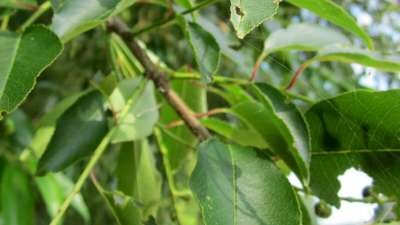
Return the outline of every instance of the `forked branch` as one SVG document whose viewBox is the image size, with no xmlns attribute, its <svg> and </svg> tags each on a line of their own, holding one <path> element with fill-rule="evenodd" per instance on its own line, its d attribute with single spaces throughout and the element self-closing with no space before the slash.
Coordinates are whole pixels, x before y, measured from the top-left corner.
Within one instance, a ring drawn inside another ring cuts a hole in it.
<svg viewBox="0 0 400 225">
<path fill-rule="evenodd" d="M 167 101 L 177 113 L 185 123 L 195 136 L 197 136 L 200 141 L 204 140 L 210 137 L 208 130 L 203 126 L 195 116 L 193 112 L 186 104 L 176 93 L 173 89 L 170 88 L 169 82 L 166 74 L 161 71 L 151 60 L 147 54 L 137 42 L 127 26 L 123 22 L 115 19 L 111 20 L 107 23 L 108 30 L 109 30 L 121 36 L 124 41 L 130 48 L 133 54 L 138 60 L 143 67 L 146 75 L 148 79 L 152 80 L 157 88 Z"/>
</svg>

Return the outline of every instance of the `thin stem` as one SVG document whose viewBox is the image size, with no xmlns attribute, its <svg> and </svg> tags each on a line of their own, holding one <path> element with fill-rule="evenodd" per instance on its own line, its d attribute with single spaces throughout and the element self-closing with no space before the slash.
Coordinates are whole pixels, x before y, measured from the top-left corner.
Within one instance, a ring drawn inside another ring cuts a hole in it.
<svg viewBox="0 0 400 225">
<path fill-rule="evenodd" d="M 58 210 L 55 216 L 52 220 L 50 224 L 51 225 L 56 225 L 60 224 L 60 222 L 64 214 L 68 208 L 75 196 L 75 195 L 79 193 L 84 183 L 90 174 L 92 170 L 107 148 L 108 145 L 115 130 L 116 129 L 111 129 L 103 139 L 94 152 L 85 168 L 75 184 L 71 192 L 64 201 Z"/>
<path fill-rule="evenodd" d="M 25 21 L 18 30 L 21 31 L 25 29 L 31 25 L 42 15 L 49 9 L 50 9 L 51 5 L 50 1 L 47 1 L 45 2 L 39 6 L 39 8 Z"/>
<path fill-rule="evenodd" d="M 208 117 L 219 114 L 226 113 L 230 110 L 229 109 L 223 108 L 217 108 L 208 111 L 204 113 L 198 113 L 194 115 L 195 117 L 199 119 Z M 184 121 L 180 120 L 176 120 L 171 122 L 166 125 L 165 126 L 166 129 L 168 129 L 183 125 L 184 125 Z"/>
<path fill-rule="evenodd" d="M 295 93 L 290 92 L 286 91 L 285 94 L 291 98 L 300 100 L 307 103 L 314 104 L 315 102 L 314 100 L 306 96 L 297 94 Z"/>
<path fill-rule="evenodd" d="M 142 29 L 132 33 L 133 36 L 136 36 L 149 31 L 153 30 L 162 26 L 172 21 L 176 18 L 176 14 L 175 14 L 168 17 L 165 19 L 155 23 L 143 28 Z M 205 0 L 197 5 L 180 13 L 179 15 L 184 15 L 189 14 L 200 9 L 205 7 L 218 1 L 219 0 Z"/>
<path fill-rule="evenodd" d="M 252 82 L 256 79 L 257 73 L 262 62 L 265 58 L 267 56 L 266 52 L 263 51 L 257 59 L 257 60 L 253 68 L 252 73 L 249 79 L 250 82 Z"/>
<path fill-rule="evenodd" d="M 287 84 L 286 90 L 288 90 L 292 88 L 296 85 L 298 79 L 306 68 L 312 64 L 314 61 L 315 63 L 316 58 L 312 58 L 304 62 L 298 69 L 293 76 L 291 80 L 288 85 Z"/>
<path fill-rule="evenodd" d="M 169 72 L 168 74 L 171 79 L 175 79 L 179 80 L 180 79 L 184 80 L 186 79 L 191 80 L 189 79 L 199 80 L 201 79 L 200 75 L 196 73 L 188 72 Z M 248 80 L 235 78 L 220 76 L 214 75 L 213 78 L 213 82 L 218 83 L 233 83 L 241 85 L 245 85 L 249 84 L 249 81 Z"/>
<path fill-rule="evenodd" d="M 10 18 L 10 16 L 5 16 L 2 21 L 0 29 L 3 30 L 7 30 L 8 25 Z"/>
<path fill-rule="evenodd" d="M 348 197 L 339 197 L 340 200 L 349 202 L 366 203 L 374 203 L 376 202 L 369 200 L 371 199 L 363 199 Z M 301 189 L 303 188 L 296 187 L 292 187 L 297 191 L 305 193 L 305 190 Z"/>
<path fill-rule="evenodd" d="M 172 202 L 174 206 L 175 211 L 178 225 L 181 225 L 178 213 L 179 211 L 177 207 L 177 200 L 179 197 L 175 194 L 178 192 L 175 185 L 173 174 L 173 172 L 170 167 L 170 164 L 167 153 L 168 152 L 164 145 L 163 144 L 161 132 L 159 129 L 155 129 L 155 134 L 157 142 L 162 158 L 162 162 L 167 180 L 167 183 L 170 191 Z"/>
<path fill-rule="evenodd" d="M 157 125 L 158 128 L 162 130 L 162 132 L 163 132 L 171 138 L 185 146 L 191 149 L 195 149 L 195 146 L 192 146 L 192 145 L 188 143 L 184 140 L 173 133 L 167 129 L 162 125 Z"/>
</svg>

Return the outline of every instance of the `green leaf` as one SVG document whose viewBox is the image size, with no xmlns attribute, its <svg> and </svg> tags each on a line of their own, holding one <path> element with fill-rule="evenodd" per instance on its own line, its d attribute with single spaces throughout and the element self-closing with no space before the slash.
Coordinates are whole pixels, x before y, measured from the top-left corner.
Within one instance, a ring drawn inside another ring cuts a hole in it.
<svg viewBox="0 0 400 225">
<path fill-rule="evenodd" d="M 84 0 L 86 1 L 78 0 L 52 0 L 53 9 L 55 10 L 51 27 L 58 36 L 65 42 L 80 34 L 97 26 L 103 22 L 109 17 L 121 11 L 137 1 L 133 0 Z"/>
<path fill-rule="evenodd" d="M 168 159 L 171 169 L 174 170 L 180 166 L 191 150 L 190 146 L 195 146 L 197 142 L 197 138 L 192 133 L 185 125 L 168 129 L 169 133 L 162 129 L 162 142 L 160 143 L 166 150 L 168 155 Z M 203 113 L 207 111 L 207 100 L 206 91 L 197 80 L 175 80 L 171 82 L 171 86 L 187 105 L 196 113 Z M 167 124 L 181 119 L 170 105 L 164 100 L 161 107 L 161 123 Z M 173 134 L 173 138 L 172 136 L 167 134 Z"/>
<path fill-rule="evenodd" d="M 235 127 L 230 123 L 219 119 L 211 118 L 206 118 L 201 121 L 203 125 L 204 125 L 209 129 L 238 144 L 242 146 L 254 147 L 264 149 L 268 147 L 268 144 L 264 140 L 262 136 L 256 131 L 250 127 L 244 128 L 246 127 Z"/>
<path fill-rule="evenodd" d="M 348 14 L 344 9 L 331 0 L 317 0 L 319 1 L 311 0 L 285 0 L 290 3 L 300 8 L 304 8 L 309 10 L 321 17 L 342 28 L 354 34 L 359 36 L 370 49 L 373 49 L 373 41 L 369 36 L 363 29 L 359 27 L 353 17 Z"/>
<path fill-rule="evenodd" d="M 308 64 L 315 61 L 336 61 L 348 63 L 355 63 L 389 72 L 396 72 L 400 71 L 400 56 L 396 55 L 390 55 L 386 56 L 374 51 L 360 49 L 352 47 L 340 46 L 329 46 L 319 51 L 317 56 L 309 60 L 307 63 Z"/>
<path fill-rule="evenodd" d="M 21 169 L 13 165 L 7 165 L 3 171 L 1 182 L 1 201 L 2 217 L 4 224 L 11 225 L 33 225 L 35 220 L 34 213 L 34 206 L 33 191 L 30 186 L 29 183 L 28 175 L 24 173 Z"/>
<path fill-rule="evenodd" d="M 186 22 L 183 17 L 178 17 L 177 19 L 183 30 L 185 35 L 189 42 L 193 52 L 199 71 L 202 76 L 201 77 L 204 82 L 212 82 L 212 76 L 217 72 L 220 60 L 221 53 L 220 52 L 220 48 L 214 37 L 207 31 L 202 28 L 199 24 L 192 22 Z"/>
<path fill-rule="evenodd" d="M 190 186 L 198 199 L 201 207 L 205 224 L 217 224 L 230 225 L 247 224 L 251 225 L 256 224 L 269 224 L 284 225 L 282 224 L 300 225 L 302 220 L 299 203 L 295 193 L 287 179 L 268 157 L 254 150 L 231 145 L 227 145 L 215 139 L 211 139 L 201 144 L 198 148 L 198 161 L 195 169 L 192 175 Z"/>
<path fill-rule="evenodd" d="M 230 0 L 231 4 L 230 9 L 230 20 L 232 23 L 238 37 L 242 39 L 255 28 L 265 21 L 272 18 L 277 12 L 279 7 L 279 0 L 264 0 L 260 1 L 256 0 L 248 0 L 244 1 L 240 0 Z"/>
<path fill-rule="evenodd" d="M 277 51 L 299 50 L 306 51 L 316 51 L 326 46 L 334 44 L 350 44 L 349 40 L 342 34 L 333 29 L 315 24 L 301 23 L 291 25 L 286 29 L 282 29 L 274 32 L 269 36 L 265 42 L 264 46 L 264 50 L 265 54 Z"/>
<path fill-rule="evenodd" d="M 400 96 L 400 90 L 381 92 L 376 92 L 360 90 L 322 101 L 313 106 L 306 114 L 307 119 L 310 126 L 312 141 L 311 182 L 312 192 L 332 205 L 339 206 L 340 202 L 337 193 L 340 187 L 337 176 L 343 173 L 349 168 L 353 167 L 364 171 L 374 179 L 374 189 L 392 198 L 400 200 L 400 192 L 398 186 L 398 180 L 394 178 L 399 175 L 400 165 L 397 160 L 400 155 L 400 141 L 398 137 L 400 124 L 400 105 L 398 100 Z"/>
<path fill-rule="evenodd" d="M 60 174 L 49 174 L 43 177 L 39 177 L 35 178 L 35 182 L 43 198 L 46 205 L 47 210 L 52 219 L 56 214 L 59 208 L 68 194 L 72 191 L 73 183 L 70 179 L 63 174 L 59 173 Z M 83 199 L 81 194 L 77 194 L 74 198 L 72 203 L 72 207 L 77 210 L 77 211 L 84 219 L 86 224 L 88 224 L 90 219 L 89 211 Z"/>
<path fill-rule="evenodd" d="M 103 97 L 98 91 L 91 91 L 77 100 L 57 121 L 56 129 L 45 152 L 39 161 L 37 173 L 39 174 L 43 174 L 50 171 L 56 172 L 62 170 L 76 161 L 91 154 L 106 134 L 108 129 L 107 121 L 103 104 Z"/>
<path fill-rule="evenodd" d="M 20 156 L 20 159 L 24 162 L 26 167 L 31 173 L 35 173 L 38 162 L 38 158 L 42 156 L 46 149 L 49 142 L 50 142 L 51 138 L 54 133 L 57 121 L 60 116 L 86 92 L 76 94 L 72 94 L 55 105 L 53 109 L 48 113 L 42 117 L 38 124 L 38 128 L 36 129 L 35 133 L 31 139 L 30 138 L 29 144 L 23 151 Z"/>
<path fill-rule="evenodd" d="M 141 207 L 142 217 L 145 221 L 151 215 L 156 216 L 158 206 L 161 200 L 161 176 L 156 168 L 154 157 L 147 140 L 146 139 L 133 143 L 124 143 L 121 148 L 118 160 L 118 164 L 116 172 L 118 181 L 118 190 L 131 197 L 136 200 Z"/>
<path fill-rule="evenodd" d="M 118 85 L 109 98 L 110 109 L 112 110 L 115 115 L 116 122 L 117 122 L 114 134 L 112 138 L 113 143 L 128 141 L 139 140 L 147 137 L 153 132 L 153 128 L 159 118 L 158 108 L 154 93 L 154 84 L 150 81 L 147 82 L 140 78 L 123 80 Z"/>
<path fill-rule="evenodd" d="M 0 117 L 3 112 L 9 113 L 14 110 L 26 97 L 35 85 L 36 79 L 43 70 L 55 60 L 62 50 L 63 47 L 56 35 L 46 28 L 42 26 L 33 26 L 28 28 L 20 35 L 9 32 L 0 32 Z"/>
<path fill-rule="evenodd" d="M 267 84 L 259 84 L 251 88 L 259 102 L 253 102 L 249 101 L 240 103 L 234 106 L 232 110 L 236 115 L 260 133 L 260 134 L 268 144 L 271 150 L 275 152 L 297 175 L 306 186 L 309 178 L 308 170 L 310 158 L 310 139 L 307 125 L 301 113 L 293 103 L 289 102 L 285 96 L 277 89 Z"/>
<path fill-rule="evenodd" d="M 105 191 L 103 190 L 104 195 L 119 225 L 139 225 L 143 224 L 141 221 L 141 213 L 139 209 L 138 205 L 132 197 L 122 194 L 124 193 L 118 192 L 113 192 Z"/>
</svg>

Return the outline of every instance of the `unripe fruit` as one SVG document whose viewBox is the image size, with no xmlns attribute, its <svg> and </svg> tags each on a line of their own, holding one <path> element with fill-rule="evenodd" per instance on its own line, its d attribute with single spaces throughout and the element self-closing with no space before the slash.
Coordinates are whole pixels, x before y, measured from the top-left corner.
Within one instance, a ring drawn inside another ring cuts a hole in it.
<svg viewBox="0 0 400 225">
<path fill-rule="evenodd" d="M 15 131 L 15 126 L 13 121 L 9 119 L 7 119 L 3 121 L 0 125 L 0 130 L 3 136 L 6 137 L 12 135 Z"/>
<path fill-rule="evenodd" d="M 332 210 L 330 206 L 324 201 L 319 201 L 314 207 L 315 214 L 319 217 L 323 218 L 327 218 L 331 216 L 332 212 Z"/>
<path fill-rule="evenodd" d="M 369 186 L 365 187 L 362 191 L 362 195 L 364 198 L 368 198 L 369 197 L 372 195 L 373 191 L 371 186 Z"/>
</svg>

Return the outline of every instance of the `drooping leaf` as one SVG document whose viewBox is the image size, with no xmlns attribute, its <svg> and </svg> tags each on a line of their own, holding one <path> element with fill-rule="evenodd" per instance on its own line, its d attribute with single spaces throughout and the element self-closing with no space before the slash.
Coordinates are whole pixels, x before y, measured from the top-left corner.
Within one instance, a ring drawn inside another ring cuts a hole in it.
<svg viewBox="0 0 400 225">
<path fill-rule="evenodd" d="M 301 216 L 300 207 L 296 195 L 286 177 L 278 170 L 272 161 L 261 153 L 251 149 L 231 145 L 227 145 L 215 139 L 211 139 L 201 144 L 198 148 L 198 161 L 195 169 L 192 175 L 190 186 L 198 199 L 201 207 L 205 224 L 222 224 L 226 225 L 255 224 L 300 225 L 302 220 Z"/>
<path fill-rule="evenodd" d="M 55 106 L 51 111 L 41 118 L 38 124 L 38 127 L 35 132 L 29 143 L 26 147 L 21 154 L 20 158 L 24 163 L 26 167 L 31 173 L 35 173 L 38 162 L 37 158 L 42 156 L 46 149 L 49 142 L 50 142 L 51 138 L 54 133 L 57 121 L 60 116 L 86 92 L 81 92 L 83 93 L 73 94 L 64 99 L 57 104 Z"/>
<path fill-rule="evenodd" d="M 229 32 L 223 32 L 218 25 L 214 23 L 206 17 L 197 14 L 196 18 L 196 22 L 201 25 L 203 29 L 207 30 L 213 36 L 220 47 L 222 56 L 223 55 L 237 65 L 238 71 L 242 72 L 247 75 L 251 70 L 254 63 L 253 57 L 250 57 L 242 51 L 236 51 L 231 48 L 232 44 L 231 37 Z"/>
<path fill-rule="evenodd" d="M 154 126 L 158 120 L 159 116 L 157 103 L 154 94 L 154 86 L 152 82 L 145 83 L 143 79 L 138 78 L 134 79 L 122 80 L 109 98 L 110 108 L 115 115 L 116 123 L 116 129 L 112 138 L 112 143 L 137 140 L 145 138 L 151 134 Z"/>
<path fill-rule="evenodd" d="M 35 182 L 43 198 L 50 216 L 54 217 L 67 195 L 72 191 L 73 186 L 73 182 L 67 177 L 60 173 L 58 174 L 49 174 L 43 177 L 39 177 L 35 178 Z M 80 214 L 85 221 L 86 224 L 88 224 L 90 219 L 89 211 L 80 193 L 78 193 L 74 198 L 71 204 L 74 209 Z"/>
<path fill-rule="evenodd" d="M 120 152 L 116 174 L 117 174 L 118 184 L 118 190 L 124 193 L 125 195 L 130 196 L 137 201 L 140 206 L 140 210 L 142 215 L 142 219 L 145 220 L 151 215 L 156 216 L 158 206 L 161 200 L 161 177 L 155 166 L 155 160 L 147 140 L 146 139 L 133 143 L 129 142 L 122 145 Z"/>
<path fill-rule="evenodd" d="M 2 217 L 4 224 L 11 225 L 33 225 L 35 220 L 34 213 L 34 199 L 33 192 L 30 186 L 29 182 L 28 175 L 24 173 L 21 169 L 16 166 L 12 165 L 7 165 L 3 170 L 1 181 L 1 195 L 0 197 L 1 201 Z"/>
<path fill-rule="evenodd" d="M 35 85 L 36 79 L 43 70 L 55 60 L 62 50 L 63 46 L 55 34 L 43 26 L 33 26 L 28 28 L 20 35 L 9 32 L 0 32 L 0 119 L 3 112 L 9 113 L 15 109 L 26 97 Z"/>
<path fill-rule="evenodd" d="M 231 4 L 230 9 L 230 19 L 236 31 L 237 36 L 242 39 L 255 28 L 265 21 L 272 18 L 277 12 L 279 5 L 280 0 L 265 0 L 261 1 L 255 0 L 245 0 L 247 1 L 239 0 L 230 0 Z"/>
<path fill-rule="evenodd" d="M 313 106 L 306 114 L 307 119 L 310 126 L 313 154 L 311 164 L 311 186 L 313 193 L 333 205 L 339 206 L 340 202 L 337 193 L 340 188 L 340 184 L 336 177 L 352 167 L 363 170 L 374 179 L 374 189 L 398 200 L 400 196 L 397 177 L 400 170 L 400 166 L 397 161 L 400 156 L 400 141 L 398 137 L 400 124 L 400 105 L 398 100 L 400 96 L 400 91 L 396 90 L 381 92 L 364 91 L 360 90 L 322 101 Z"/>
<path fill-rule="evenodd" d="M 286 164 L 295 172 L 306 186 L 309 178 L 308 171 L 308 166 L 310 159 L 310 139 L 306 122 L 301 113 L 294 104 L 288 102 L 286 97 L 278 90 L 267 84 L 257 84 L 257 86 L 253 86 L 252 90 L 256 96 L 259 102 L 253 101 L 247 101 L 239 103 L 232 108 L 232 112 L 260 133 L 260 134 L 268 144 L 270 149 L 283 159 Z"/>
<path fill-rule="evenodd" d="M 278 30 L 274 32 L 269 36 L 265 42 L 264 46 L 264 50 L 265 54 L 277 51 L 291 50 L 316 51 L 326 46 L 336 44 L 350 44 L 349 40 L 342 34 L 331 28 L 330 28 L 315 24 L 301 23 L 291 25 L 286 29 Z"/>
<path fill-rule="evenodd" d="M 43 174 L 50 171 L 60 171 L 78 160 L 91 154 L 106 134 L 108 129 L 107 121 L 105 113 L 103 98 L 99 92 L 95 91 L 92 91 L 81 97 L 58 119 L 55 131 L 47 147 L 45 152 L 39 160 L 37 174 Z"/>
<path fill-rule="evenodd" d="M 220 48 L 214 37 L 207 31 L 202 28 L 199 24 L 192 22 L 186 22 L 183 17 L 178 17 L 177 19 L 183 30 L 185 35 L 189 42 L 191 47 L 200 73 L 204 82 L 212 82 L 212 77 L 217 71 L 219 64 L 221 54 L 220 52 Z"/>
<path fill-rule="evenodd" d="M 357 24 L 353 17 L 348 14 L 344 9 L 331 0 L 317 0 L 319 1 L 311 0 L 285 0 L 299 8 L 303 8 L 311 11 L 321 17 L 325 19 L 338 26 L 339 26 L 348 31 L 359 36 L 369 48 L 373 48 L 373 41 L 365 31 L 360 27 Z"/>
<path fill-rule="evenodd" d="M 363 49 L 359 49 L 354 47 L 338 46 L 329 46 L 319 51 L 317 56 L 309 60 L 309 63 L 316 61 L 336 61 L 348 63 L 355 63 L 389 72 L 396 72 L 400 71 L 400 55 L 390 55 L 386 56 L 374 51 L 367 50 Z"/>
<path fill-rule="evenodd" d="M 52 0 L 53 8 L 55 12 L 53 18 L 51 27 L 58 36 L 65 42 L 78 35 L 97 26 L 103 22 L 109 17 L 117 13 L 136 2 L 135 0 L 84 0 L 86 1 L 78 0 Z"/>
</svg>

